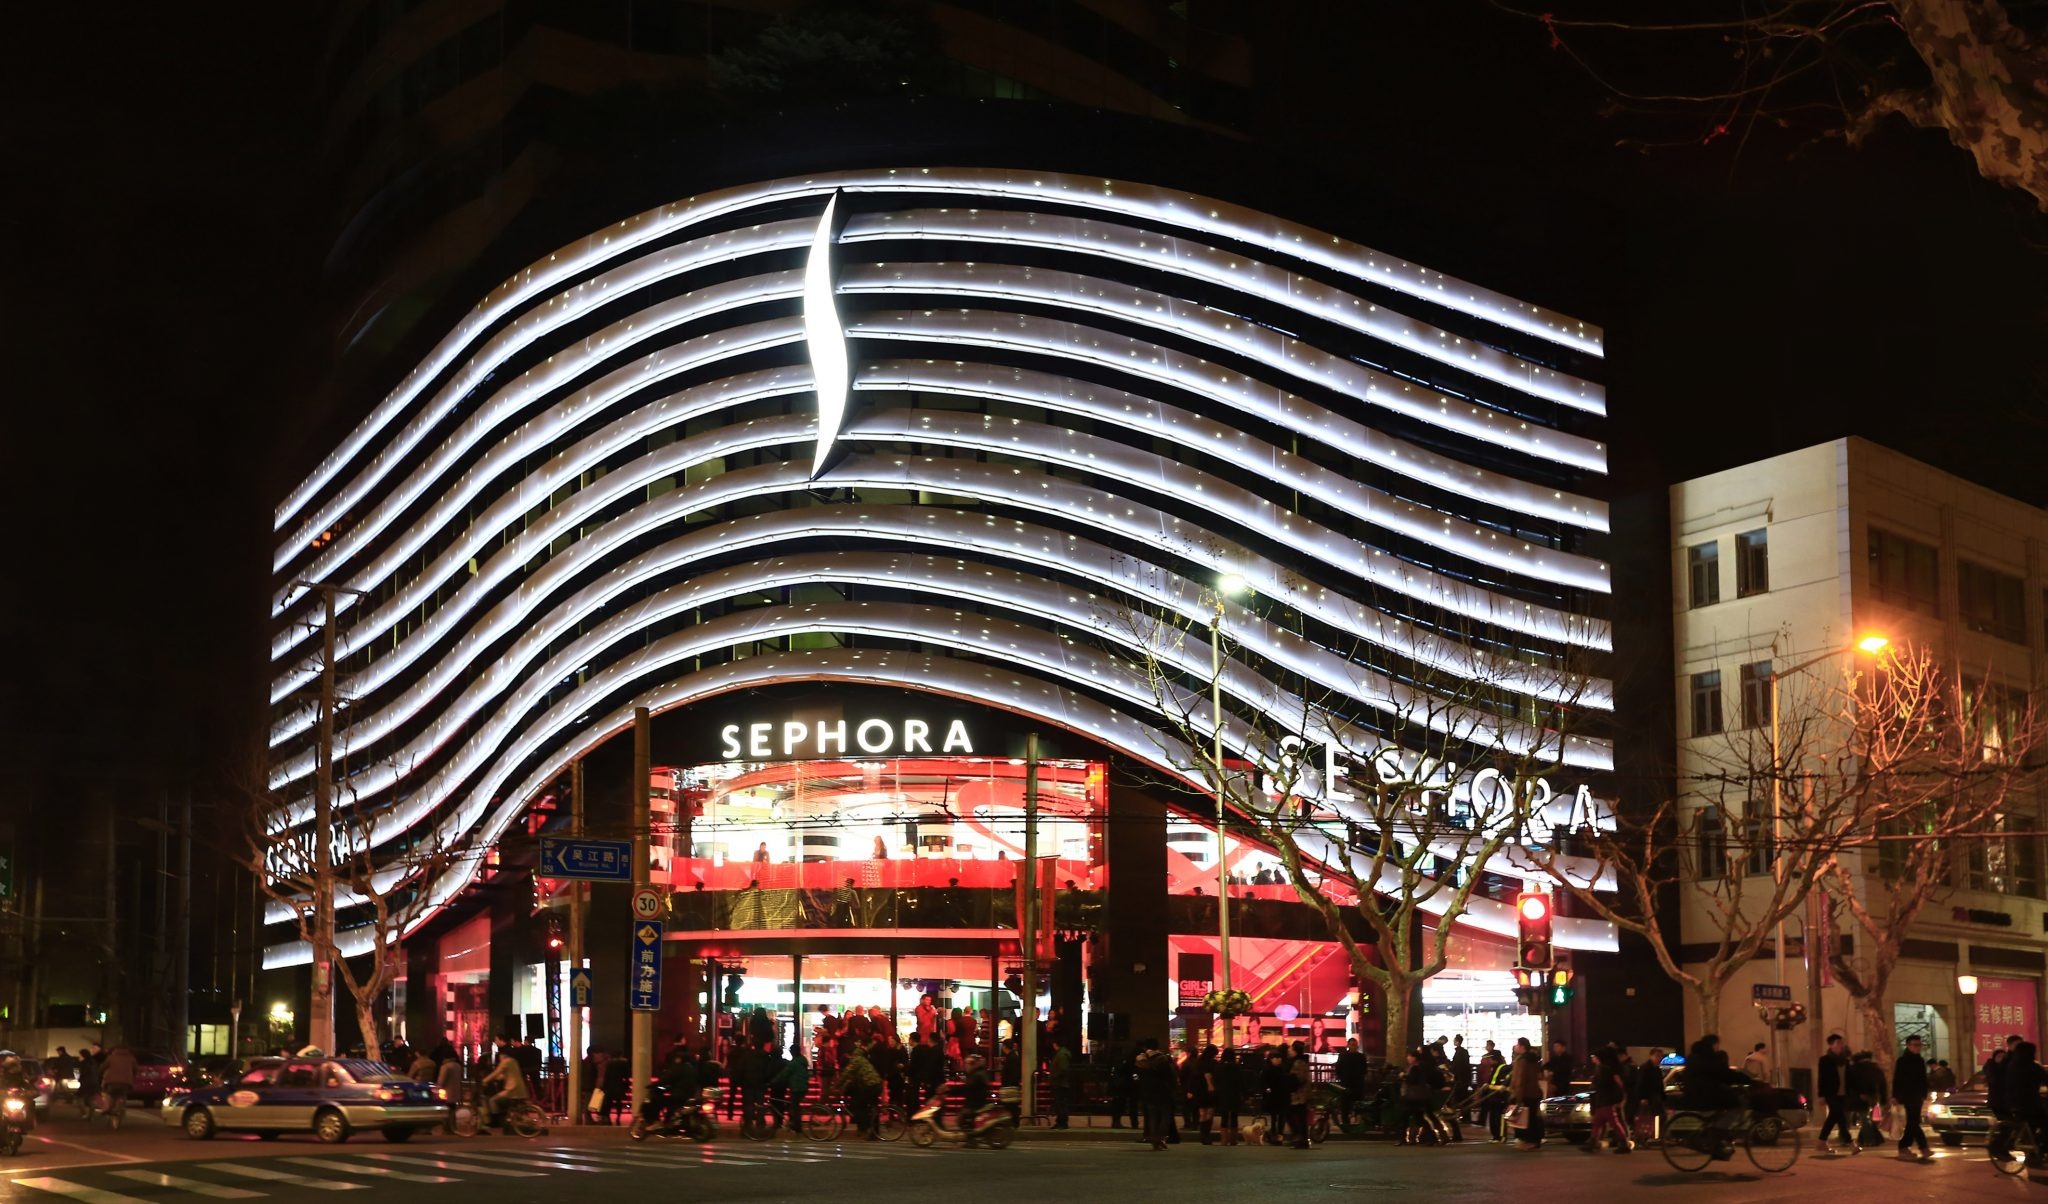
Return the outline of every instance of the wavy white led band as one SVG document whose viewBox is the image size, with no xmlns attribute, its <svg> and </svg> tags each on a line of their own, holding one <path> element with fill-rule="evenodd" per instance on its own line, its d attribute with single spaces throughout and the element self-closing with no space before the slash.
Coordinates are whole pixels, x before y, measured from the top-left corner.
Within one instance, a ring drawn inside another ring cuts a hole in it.
<svg viewBox="0 0 2048 1204">
<path fill-rule="evenodd" d="M 946 193 L 1071 205 L 1121 217 L 1166 224 L 1322 267 L 1594 356 L 1603 354 L 1598 328 L 1395 259 L 1359 245 L 1227 203 L 1151 187 L 1049 173 L 1027 173 L 990 169 L 918 169 L 846 173 L 739 187 L 646 211 L 561 249 L 514 276 L 489 294 L 278 508 L 274 525 L 279 530 L 364 451 L 481 333 L 518 308 L 593 267 L 688 227 L 726 219 L 738 212 L 842 189 L 853 192 Z M 303 547 L 348 507 L 330 504 L 285 541 L 288 548 Z M 374 485 L 382 455 L 364 473 Z"/>
</svg>

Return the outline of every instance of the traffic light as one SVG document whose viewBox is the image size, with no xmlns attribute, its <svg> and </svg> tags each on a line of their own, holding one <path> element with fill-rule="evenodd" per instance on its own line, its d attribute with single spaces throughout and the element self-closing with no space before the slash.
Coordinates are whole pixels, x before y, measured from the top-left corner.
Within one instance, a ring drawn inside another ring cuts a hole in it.
<svg viewBox="0 0 2048 1204">
<path fill-rule="evenodd" d="M 547 919 L 545 931 L 545 947 L 551 953 L 559 953 L 565 946 L 565 938 L 560 918 L 550 914 Z"/>
<path fill-rule="evenodd" d="M 1533 969 L 1549 969 L 1555 964 L 1552 946 L 1552 930 L 1553 910 L 1551 896 L 1540 892 L 1523 892 L 1517 897 L 1516 908 L 1519 936 L 1517 966 Z"/>
<path fill-rule="evenodd" d="M 1548 992 L 1547 1003 L 1552 1010 L 1562 1008 L 1570 1003 L 1575 992 L 1575 985 L 1571 971 L 1560 969 L 1553 972 Z"/>
<path fill-rule="evenodd" d="M 735 1008 L 739 1006 L 740 1000 L 740 992 L 745 977 L 737 970 L 727 972 L 723 995 L 723 1005 L 728 1008 Z"/>
</svg>

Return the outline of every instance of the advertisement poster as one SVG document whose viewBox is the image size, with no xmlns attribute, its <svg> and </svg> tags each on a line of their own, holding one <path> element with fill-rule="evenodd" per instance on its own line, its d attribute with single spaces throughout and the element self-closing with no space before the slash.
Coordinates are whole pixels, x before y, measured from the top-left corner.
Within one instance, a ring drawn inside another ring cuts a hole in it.
<svg viewBox="0 0 2048 1204">
<path fill-rule="evenodd" d="M 1973 1028 L 1976 1059 L 1981 1063 L 1994 1050 L 2002 1047 L 2008 1036 L 2015 1035 L 2038 1045 L 2038 987 L 2035 981 L 1982 977 L 1972 1002 L 1974 1006 Z"/>
</svg>

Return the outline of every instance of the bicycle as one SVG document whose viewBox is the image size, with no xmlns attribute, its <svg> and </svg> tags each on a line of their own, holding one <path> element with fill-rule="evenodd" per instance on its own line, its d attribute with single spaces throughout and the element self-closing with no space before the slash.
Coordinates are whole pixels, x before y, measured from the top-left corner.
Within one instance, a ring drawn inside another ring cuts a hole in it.
<svg viewBox="0 0 2048 1204">
<path fill-rule="evenodd" d="M 501 1122 L 508 1133 L 524 1138 L 534 1138 L 547 1135 L 546 1113 L 530 1099 L 508 1101 Z M 454 1107 L 450 1126 L 458 1137 L 476 1137 L 485 1127 L 485 1117 L 488 1111 L 478 1089 L 472 1087 L 465 1100 Z"/>
<path fill-rule="evenodd" d="M 838 1140 L 849 1123 L 849 1112 L 843 1099 L 833 1099 L 822 1102 L 805 1117 L 802 1131 L 812 1140 L 824 1142 Z M 884 1141 L 899 1141 L 909 1129 L 908 1120 L 901 1108 L 896 1104 L 878 1101 L 874 1106 L 873 1135 Z"/>
<path fill-rule="evenodd" d="M 1766 1173 L 1782 1173 L 1797 1162 L 1804 1141 L 1798 1129 L 1776 1115 L 1757 1116 L 1745 1108 L 1734 1125 L 1718 1125 L 1713 1122 L 1718 1113 L 1675 1111 L 1667 1115 L 1660 1148 L 1666 1161 L 1676 1170 L 1690 1173 L 1704 1170 L 1713 1160 L 1732 1158 L 1734 1142 L 1740 1140 L 1751 1163 Z"/>
<path fill-rule="evenodd" d="M 2008 1139 L 2003 1143 L 2005 1158 L 1999 1158 L 2001 1132 L 1994 1132 L 1987 1152 L 1995 1169 L 2007 1175 L 2018 1176 L 2033 1166 L 2041 1165 L 2039 1140 L 2031 1124 L 2025 1120 L 2007 1122 L 2001 1126 L 2002 1135 Z"/>
</svg>

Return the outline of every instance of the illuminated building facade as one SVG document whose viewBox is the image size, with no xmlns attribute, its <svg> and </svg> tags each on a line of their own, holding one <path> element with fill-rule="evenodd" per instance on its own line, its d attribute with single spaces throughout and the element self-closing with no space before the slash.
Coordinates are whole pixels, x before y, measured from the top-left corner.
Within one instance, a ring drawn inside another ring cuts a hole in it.
<svg viewBox="0 0 2048 1204">
<path fill-rule="evenodd" d="M 389 858 L 381 887 L 409 907 L 407 987 L 393 1014 L 416 1033 L 539 1013 L 524 922 L 559 884 L 531 879 L 532 834 L 561 832 L 565 775 L 586 762 L 593 834 L 625 834 L 623 733 L 641 706 L 655 714 L 656 880 L 671 891 L 663 1032 L 697 1031 L 728 990 L 744 1005 L 911 1006 L 927 990 L 999 1015 L 1015 1004 L 999 986 L 1016 957 L 1025 734 L 1042 735 L 1040 841 L 1059 956 L 1046 1003 L 1109 1034 L 1163 1035 L 1179 1003 L 1214 976 L 1217 864 L 1191 762 L 1210 730 L 1177 728 L 1158 691 L 1208 692 L 1210 623 L 1221 613 L 1226 757 L 1247 751 L 1247 716 L 1313 703 L 1369 730 L 1400 731 L 1405 698 L 1455 693 L 1508 733 L 1542 701 L 1582 712 L 1554 767 L 1560 793 L 1609 794 L 1611 690 L 1598 670 L 1560 700 L 1557 665 L 1599 665 L 1610 652 L 1599 329 L 1268 213 L 1139 183 L 1006 168 L 851 169 L 730 187 L 626 217 L 539 258 L 478 301 L 276 508 L 271 780 L 303 825 L 314 767 L 322 610 L 304 580 L 347 587 L 338 597 L 338 804 Z M 1343 956 L 1254 845 L 1230 848 L 1238 978 L 1271 1023 L 1342 1031 L 1360 1022 Z M 1515 878 L 1492 867 L 1445 867 L 1490 876 L 1425 1007 L 1464 1033 L 1513 1035 L 1505 979 Z M 624 893 L 600 887 L 591 948 L 596 979 L 624 981 Z M 424 882 L 410 871 L 409 850 L 449 845 L 478 852 Z M 1613 949 L 1608 926 L 1561 917 L 1562 947 Z M 625 1012 L 616 990 L 593 1007 L 597 1041 L 617 1046 Z M 1133 615 L 1185 626 L 1191 638 L 1144 650 Z M 303 965 L 309 951 L 273 927 L 269 966 Z M 1218 604 L 1214 587 L 1229 573 L 1254 593 Z M 343 909 L 343 951 L 367 939 Z M 1346 806 L 1322 799 L 1340 841 Z"/>
</svg>

